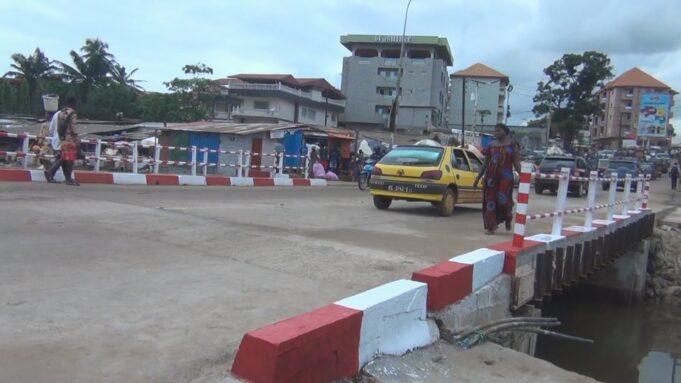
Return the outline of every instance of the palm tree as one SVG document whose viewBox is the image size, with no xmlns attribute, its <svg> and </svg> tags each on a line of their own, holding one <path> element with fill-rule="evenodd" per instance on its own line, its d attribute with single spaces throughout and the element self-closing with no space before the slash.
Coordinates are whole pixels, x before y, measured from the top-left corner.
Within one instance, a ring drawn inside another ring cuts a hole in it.
<svg viewBox="0 0 681 383">
<path fill-rule="evenodd" d="M 133 74 L 139 69 L 137 68 L 134 69 L 128 74 L 125 67 L 117 63 L 113 63 L 111 74 L 111 80 L 119 85 L 126 86 L 136 91 L 145 91 L 138 83 L 144 80 L 136 80 L 132 79 Z"/>
<path fill-rule="evenodd" d="M 487 110 L 479 110 L 478 113 L 480 116 L 481 122 L 481 126 L 484 126 L 484 120 L 486 115 L 491 115 L 491 111 Z"/>
<path fill-rule="evenodd" d="M 53 64 L 44 54 L 39 48 L 36 48 L 33 54 L 27 57 L 19 53 L 14 53 L 11 57 L 14 62 L 11 67 L 16 70 L 5 73 L 4 77 L 12 77 L 26 81 L 28 89 L 29 112 L 33 114 L 33 102 L 36 90 L 41 79 L 50 75 L 56 68 Z"/>
<path fill-rule="evenodd" d="M 78 86 L 81 101 L 86 103 L 89 94 L 94 86 L 105 85 L 109 82 L 108 74 L 111 73 L 114 56 L 107 51 L 109 45 L 98 39 L 87 39 L 81 50 L 84 54 L 82 56 L 73 50 L 70 53 L 74 66 L 59 62 L 65 79 Z"/>
</svg>

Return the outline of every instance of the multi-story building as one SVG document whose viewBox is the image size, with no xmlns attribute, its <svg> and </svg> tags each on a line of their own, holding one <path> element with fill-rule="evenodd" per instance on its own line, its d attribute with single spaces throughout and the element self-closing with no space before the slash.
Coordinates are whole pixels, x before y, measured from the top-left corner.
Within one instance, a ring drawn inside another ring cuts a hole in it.
<svg viewBox="0 0 681 383">
<path fill-rule="evenodd" d="M 392 102 L 396 95 L 402 36 L 366 35 L 341 35 L 341 44 L 351 51 L 352 55 L 343 59 L 342 83 L 341 89 L 346 98 L 346 105 L 343 121 L 346 127 L 356 129 L 381 129 L 386 128 Z M 400 85 L 402 89 L 396 125 L 397 130 L 417 132 L 443 127 L 448 84 L 447 67 L 452 65 L 452 55 L 447 39 L 433 36 L 405 36 L 404 43 L 403 74 Z"/>
<path fill-rule="evenodd" d="M 340 114 L 345 110 L 345 100 L 343 94 L 324 79 L 320 78 L 301 78 L 297 79 L 288 74 L 237 74 L 218 81 L 221 86 L 221 95 L 215 103 L 215 118 L 225 120 L 241 122 L 282 122 L 303 123 L 321 126 L 337 127 Z"/>
<path fill-rule="evenodd" d="M 452 129 L 459 129 L 463 126 L 467 129 L 481 130 L 477 128 L 484 125 L 493 125 L 499 122 L 504 122 L 507 109 L 506 101 L 509 82 L 508 76 L 479 62 L 469 67 L 451 74 L 450 95 L 448 103 L 447 128 Z"/>
<path fill-rule="evenodd" d="M 605 86 L 603 90 L 597 93 L 597 99 L 603 109 L 603 116 L 594 116 L 590 127 L 591 131 L 592 144 L 602 147 L 614 148 L 621 147 L 625 140 L 634 141 L 641 146 L 655 145 L 669 148 L 673 134 L 673 126 L 669 123 L 673 115 L 671 108 L 674 104 L 673 97 L 677 92 L 667 85 L 656 79 L 638 68 L 634 68 L 625 72 Z"/>
</svg>

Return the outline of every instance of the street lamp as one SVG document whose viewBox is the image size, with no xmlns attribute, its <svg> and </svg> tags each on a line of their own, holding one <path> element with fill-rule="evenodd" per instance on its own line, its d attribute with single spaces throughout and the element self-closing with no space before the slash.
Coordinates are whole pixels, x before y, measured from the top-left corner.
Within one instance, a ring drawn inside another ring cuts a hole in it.
<svg viewBox="0 0 681 383">
<path fill-rule="evenodd" d="M 480 84 L 487 85 L 492 85 L 500 82 L 500 80 L 496 80 L 487 82 L 473 79 L 468 79 L 471 81 L 475 83 L 475 88 L 474 111 L 473 115 L 474 119 L 472 128 L 474 136 L 475 135 L 477 126 L 477 112 L 479 93 L 479 86 Z"/>
<path fill-rule="evenodd" d="M 389 119 L 388 123 L 388 127 L 390 132 L 390 149 L 392 149 L 394 145 L 394 140 L 396 120 L 398 114 L 399 104 L 399 99 L 402 92 L 401 87 L 401 81 L 403 73 L 403 64 L 405 40 L 406 29 L 408 13 L 410 4 L 412 0 L 409 0 L 406 8 L 404 20 L 403 31 L 401 42 L 400 53 L 400 57 L 396 90 L 396 95 L 393 101 L 392 105 Z"/>
</svg>

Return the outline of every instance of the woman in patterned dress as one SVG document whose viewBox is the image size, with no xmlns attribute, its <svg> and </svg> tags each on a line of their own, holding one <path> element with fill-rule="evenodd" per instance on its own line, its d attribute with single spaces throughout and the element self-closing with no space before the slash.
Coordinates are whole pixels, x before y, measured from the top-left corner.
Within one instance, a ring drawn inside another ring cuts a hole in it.
<svg viewBox="0 0 681 383">
<path fill-rule="evenodd" d="M 483 221 L 486 234 L 494 234 L 499 224 L 504 222 L 506 230 L 510 230 L 513 217 L 512 213 L 513 207 L 513 168 L 520 174 L 520 150 L 517 143 L 511 138 L 509 129 L 504 123 L 500 123 L 495 126 L 495 141 L 482 151 L 485 157 L 483 166 L 474 183 L 476 188 L 481 178 L 485 176 L 483 187 Z"/>
</svg>

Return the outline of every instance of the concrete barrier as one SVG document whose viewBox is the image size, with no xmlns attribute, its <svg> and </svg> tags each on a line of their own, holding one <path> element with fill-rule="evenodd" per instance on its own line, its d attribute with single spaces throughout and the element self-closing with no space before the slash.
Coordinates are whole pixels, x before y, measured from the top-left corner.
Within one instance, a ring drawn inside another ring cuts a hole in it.
<svg viewBox="0 0 681 383">
<path fill-rule="evenodd" d="M 203 186 L 276 186 L 280 187 L 301 186 L 311 186 L 324 187 L 328 185 L 325 179 L 293 179 L 286 177 L 264 178 L 243 177 L 201 176 L 162 174 L 144 174 L 74 171 L 74 179 L 81 183 L 105 184 L 140 185 L 180 185 Z M 0 181 L 15 182 L 46 182 L 43 171 L 39 170 L 7 169 L 0 169 Z M 55 181 L 64 182 L 63 172 L 59 171 L 55 175 Z"/>
<path fill-rule="evenodd" d="M 401 355 L 417 347 L 428 345 L 436 341 L 439 337 L 436 326 L 429 326 L 426 317 L 426 300 L 428 292 L 427 285 L 423 283 L 406 280 L 398 280 L 342 300 L 334 304 L 363 312 L 359 350 L 359 368 L 380 354 L 395 355 Z"/>
<path fill-rule="evenodd" d="M 231 370 L 235 375 L 257 383 L 292 382 L 324 382 L 351 377 L 357 374 L 362 366 L 380 354 L 401 355 L 410 350 L 433 343 L 440 337 L 434 322 L 427 322 L 426 311 L 427 286 L 422 283 L 406 280 L 399 280 L 372 289 L 321 308 L 247 333 L 243 338 Z"/>
</svg>

